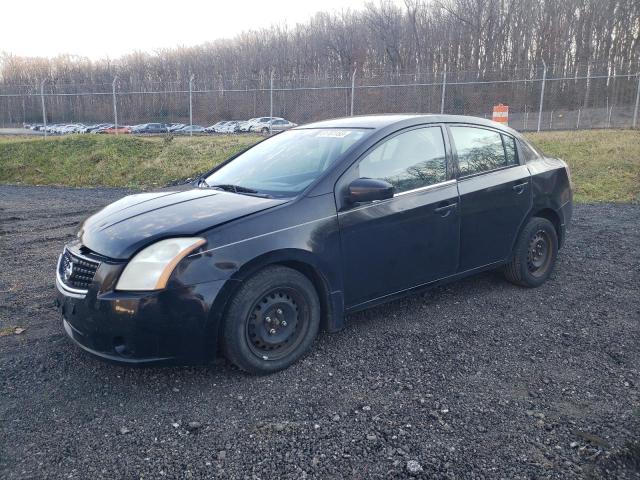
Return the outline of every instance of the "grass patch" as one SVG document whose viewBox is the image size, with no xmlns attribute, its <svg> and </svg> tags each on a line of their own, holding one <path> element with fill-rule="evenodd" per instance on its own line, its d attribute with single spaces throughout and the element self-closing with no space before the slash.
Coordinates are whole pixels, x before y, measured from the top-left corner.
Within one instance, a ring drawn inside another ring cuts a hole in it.
<svg viewBox="0 0 640 480">
<path fill-rule="evenodd" d="M 165 185 L 175 180 L 191 177 L 208 169 L 242 149 L 260 140 L 260 135 L 238 135 L 184 138 L 147 137 L 92 135 L 74 135 L 56 138 L 0 137 L 0 183 L 82 186 L 107 186 L 146 189 Z M 562 158 L 570 165 L 574 185 L 574 199 L 578 202 L 638 202 L 640 198 L 640 132 L 633 130 L 593 130 L 533 133 L 526 135 L 548 155 Z"/>
<path fill-rule="evenodd" d="M 525 135 L 547 155 L 561 158 L 566 161 L 570 168 L 574 187 L 574 200 L 582 203 L 605 202 L 640 202 L 640 132 L 636 130 L 586 130 L 584 131 L 566 131 L 535 133 Z"/>
<path fill-rule="evenodd" d="M 0 137 L 0 183 L 78 186 L 98 186 L 148 188 L 159 186 L 203 172 L 262 138 L 258 136 L 226 136 L 185 138 L 181 137 L 147 137 L 93 135 L 89 134 L 46 139 L 38 138 Z"/>
</svg>

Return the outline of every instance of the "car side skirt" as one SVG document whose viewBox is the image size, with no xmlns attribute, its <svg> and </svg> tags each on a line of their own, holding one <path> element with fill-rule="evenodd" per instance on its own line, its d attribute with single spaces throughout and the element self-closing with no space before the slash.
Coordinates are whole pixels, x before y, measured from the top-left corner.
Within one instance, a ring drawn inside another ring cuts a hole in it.
<svg viewBox="0 0 640 480">
<path fill-rule="evenodd" d="M 486 271 L 495 269 L 505 264 L 505 260 L 503 260 L 461 272 L 430 282 L 418 285 L 407 289 L 392 293 L 345 308 L 347 313 L 349 314 L 360 311 L 410 295 L 416 294 L 434 287 L 450 283 L 463 278 Z"/>
</svg>

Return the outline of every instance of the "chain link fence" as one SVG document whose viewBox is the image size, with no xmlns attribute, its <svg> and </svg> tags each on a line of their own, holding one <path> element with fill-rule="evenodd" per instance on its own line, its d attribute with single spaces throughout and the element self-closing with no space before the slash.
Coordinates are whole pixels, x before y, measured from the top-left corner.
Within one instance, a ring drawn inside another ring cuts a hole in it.
<svg viewBox="0 0 640 480">
<path fill-rule="evenodd" d="M 191 124 L 206 127 L 222 120 L 242 120 L 265 116 L 282 117 L 299 124 L 328 118 L 379 113 L 437 113 L 460 114 L 491 118 L 493 106 L 503 104 L 509 107 L 508 125 L 522 131 L 638 127 L 638 106 L 640 99 L 640 74 L 614 74 L 606 68 L 576 68 L 569 77 L 549 70 L 544 66 L 535 69 L 492 72 L 455 71 L 451 72 L 398 74 L 354 72 L 343 77 L 290 78 L 274 75 L 248 79 L 210 79 L 193 77 L 174 82 L 143 82 L 136 84 L 114 78 L 112 83 L 60 85 L 46 81 L 38 85 L 0 85 L 0 127 L 6 128 L 36 123 L 58 124 L 67 123 L 131 125 L 150 122 Z"/>
</svg>

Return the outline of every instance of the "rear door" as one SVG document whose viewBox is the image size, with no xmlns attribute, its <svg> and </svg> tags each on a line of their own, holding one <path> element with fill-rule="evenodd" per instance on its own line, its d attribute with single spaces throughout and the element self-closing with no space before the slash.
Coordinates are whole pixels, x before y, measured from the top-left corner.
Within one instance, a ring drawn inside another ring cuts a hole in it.
<svg viewBox="0 0 640 480">
<path fill-rule="evenodd" d="M 458 271 L 462 272 L 505 260 L 509 255 L 520 227 L 531 207 L 532 202 L 530 174 L 526 166 L 519 161 L 514 137 L 505 133 L 488 128 L 470 125 L 449 125 L 448 128 L 457 165 L 458 188 L 460 200 L 460 258 Z"/>
</svg>

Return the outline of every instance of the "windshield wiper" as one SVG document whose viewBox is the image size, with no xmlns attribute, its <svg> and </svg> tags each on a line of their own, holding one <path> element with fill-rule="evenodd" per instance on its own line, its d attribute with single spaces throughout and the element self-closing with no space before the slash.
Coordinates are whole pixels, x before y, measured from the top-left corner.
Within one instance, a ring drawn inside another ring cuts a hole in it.
<svg viewBox="0 0 640 480">
<path fill-rule="evenodd" d="M 256 190 L 238 185 L 228 184 L 219 184 L 209 185 L 205 183 L 208 188 L 217 189 L 240 194 L 244 194 L 266 198 L 272 198 L 272 196 L 268 194 L 262 193 Z"/>
</svg>

